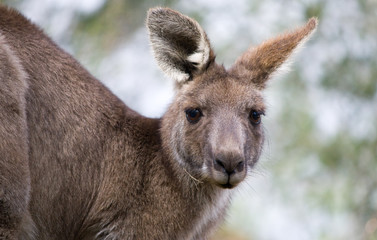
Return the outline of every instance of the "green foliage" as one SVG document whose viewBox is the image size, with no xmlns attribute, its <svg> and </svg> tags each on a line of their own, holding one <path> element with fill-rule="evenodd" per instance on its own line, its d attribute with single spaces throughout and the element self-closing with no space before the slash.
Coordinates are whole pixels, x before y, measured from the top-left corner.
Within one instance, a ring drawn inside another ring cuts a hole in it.
<svg viewBox="0 0 377 240">
<path fill-rule="evenodd" d="M 326 66 L 325 75 L 322 80 L 322 85 L 326 88 L 331 89 L 335 89 L 344 93 L 344 94 L 348 93 L 360 98 L 372 99 L 375 96 L 377 88 L 377 68 L 374 66 L 377 66 L 377 61 L 374 54 L 373 57 L 363 58 L 360 59 L 355 57 L 349 56 L 345 56 L 340 63 L 330 63 Z"/>
</svg>

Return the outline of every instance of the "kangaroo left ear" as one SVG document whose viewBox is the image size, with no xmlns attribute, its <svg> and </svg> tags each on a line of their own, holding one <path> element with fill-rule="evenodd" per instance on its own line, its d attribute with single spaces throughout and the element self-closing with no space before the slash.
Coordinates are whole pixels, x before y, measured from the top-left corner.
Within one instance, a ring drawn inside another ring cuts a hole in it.
<svg viewBox="0 0 377 240">
<path fill-rule="evenodd" d="M 249 50 L 239 57 L 239 58 L 230 70 L 232 72 L 239 75 L 244 78 L 250 79 L 258 89 L 264 89 L 267 80 L 268 80 L 272 73 L 276 72 L 287 60 L 297 48 L 305 43 L 316 29 L 318 20 L 315 18 L 311 18 L 306 25 L 291 32 L 277 37 L 263 43 L 257 47 Z"/>
<path fill-rule="evenodd" d="M 149 32 L 150 41 L 155 58 L 159 66 L 164 72 L 167 75 L 178 83 L 183 83 L 189 81 L 194 76 L 203 72 L 210 62 L 214 61 L 214 55 L 205 32 L 196 21 L 173 10 L 166 8 L 153 8 L 148 11 L 147 21 L 147 25 Z"/>
</svg>

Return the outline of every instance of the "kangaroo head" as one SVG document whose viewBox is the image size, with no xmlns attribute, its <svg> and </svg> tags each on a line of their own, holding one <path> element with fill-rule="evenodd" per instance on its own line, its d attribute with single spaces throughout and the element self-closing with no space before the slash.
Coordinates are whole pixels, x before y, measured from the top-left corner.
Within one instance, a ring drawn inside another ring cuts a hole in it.
<svg viewBox="0 0 377 240">
<path fill-rule="evenodd" d="M 317 24 L 317 19 L 310 19 L 306 25 L 294 31 L 265 42 L 259 46 L 248 50 L 239 58 L 231 68 L 227 70 L 221 65 L 215 64 L 215 56 L 205 32 L 196 21 L 170 9 L 162 8 L 154 8 L 149 11 L 147 21 L 152 49 L 158 64 L 165 74 L 176 82 L 176 94 L 175 99 L 163 118 L 161 132 L 164 149 L 179 166 L 194 178 L 226 188 L 233 188 L 246 177 L 248 169 L 252 168 L 260 156 L 264 139 L 262 120 L 265 110 L 262 92 L 269 77 L 279 69 L 297 47 L 303 43 L 315 29 Z"/>
</svg>

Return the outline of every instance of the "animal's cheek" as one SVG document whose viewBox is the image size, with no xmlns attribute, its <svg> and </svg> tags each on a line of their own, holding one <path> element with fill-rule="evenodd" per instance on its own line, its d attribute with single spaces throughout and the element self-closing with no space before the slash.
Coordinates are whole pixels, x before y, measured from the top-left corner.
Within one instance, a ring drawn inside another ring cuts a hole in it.
<svg viewBox="0 0 377 240">
<path fill-rule="evenodd" d="M 244 150 L 245 159 L 247 159 L 247 165 L 251 167 L 256 163 L 260 156 L 263 146 L 264 140 L 264 136 L 263 129 L 261 128 L 259 129 L 248 129 L 247 133 Z"/>
<path fill-rule="evenodd" d="M 204 154 L 203 146 L 203 142 L 199 132 L 195 130 L 189 129 L 184 132 L 181 137 L 180 146 L 180 151 L 184 160 L 188 163 L 187 164 L 195 168 L 199 168 L 202 166 L 203 160 L 203 152 Z"/>
</svg>

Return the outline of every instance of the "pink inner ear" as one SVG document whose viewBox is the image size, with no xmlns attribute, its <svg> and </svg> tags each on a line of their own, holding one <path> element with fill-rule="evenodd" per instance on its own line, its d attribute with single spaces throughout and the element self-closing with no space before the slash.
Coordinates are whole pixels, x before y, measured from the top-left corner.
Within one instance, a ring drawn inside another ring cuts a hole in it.
<svg viewBox="0 0 377 240">
<path fill-rule="evenodd" d="M 270 75 L 274 72 L 286 62 L 288 58 L 292 55 L 293 51 L 306 42 L 317 27 L 317 18 L 311 18 L 306 25 L 299 28 L 291 32 L 286 33 L 266 41 L 257 47 L 255 48 L 251 48 L 238 58 L 236 62 L 230 71 L 245 78 L 249 79 L 260 89 L 265 88 L 265 84 Z"/>
</svg>

